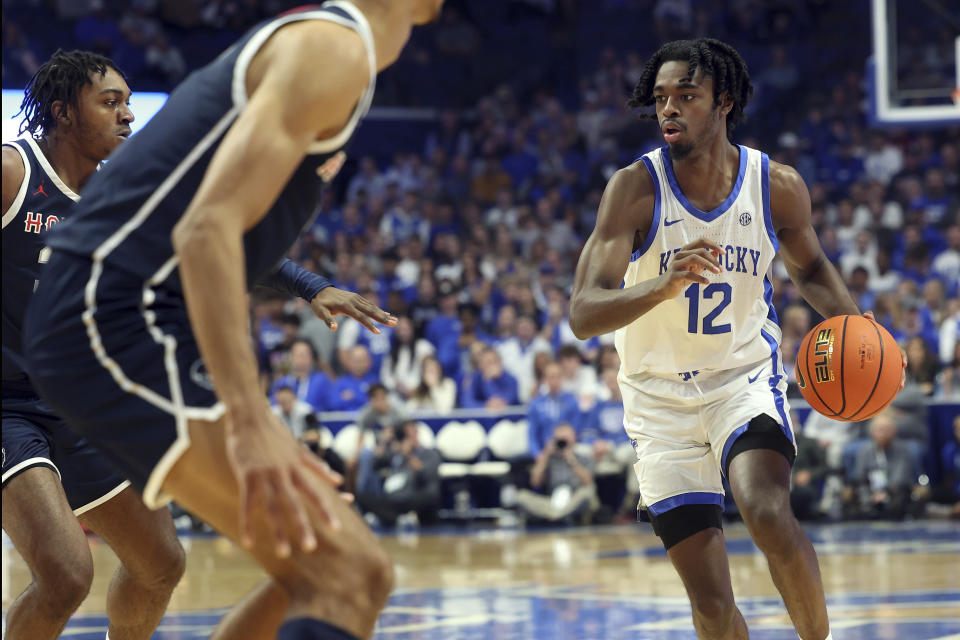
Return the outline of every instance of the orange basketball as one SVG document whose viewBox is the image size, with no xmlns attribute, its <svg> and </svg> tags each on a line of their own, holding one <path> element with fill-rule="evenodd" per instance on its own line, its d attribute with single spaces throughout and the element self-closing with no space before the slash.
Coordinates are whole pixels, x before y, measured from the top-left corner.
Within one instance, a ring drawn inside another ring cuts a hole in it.
<svg viewBox="0 0 960 640">
<path fill-rule="evenodd" d="M 818 324 L 805 337 L 800 345 L 796 363 L 796 378 L 803 397 L 816 411 L 828 417 L 843 421 L 860 421 L 874 416 L 890 404 L 898 392 L 902 373 L 902 356 L 896 341 L 883 327 L 863 316 L 844 315 L 832 317 Z"/>
</svg>

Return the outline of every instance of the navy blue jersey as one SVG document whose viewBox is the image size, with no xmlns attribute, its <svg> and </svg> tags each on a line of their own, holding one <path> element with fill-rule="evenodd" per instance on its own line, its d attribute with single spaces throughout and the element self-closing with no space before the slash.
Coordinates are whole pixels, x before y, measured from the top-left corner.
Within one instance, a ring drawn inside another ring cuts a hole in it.
<svg viewBox="0 0 960 640">
<path fill-rule="evenodd" d="M 343 162 L 342 150 L 372 100 L 376 71 L 373 40 L 368 21 L 353 4 L 338 1 L 299 9 L 259 24 L 208 65 L 191 74 L 172 94 L 167 102 L 143 129 L 121 146 L 85 188 L 83 201 L 67 223 L 61 224 L 47 241 L 57 250 L 92 258 L 95 264 L 143 279 L 159 296 L 183 296 L 171 234 L 198 189 L 211 160 L 228 130 L 246 106 L 245 76 L 248 65 L 263 43 L 281 26 L 300 20 L 329 20 L 355 30 L 362 37 L 367 50 L 370 69 L 369 84 L 345 127 L 334 137 L 314 143 L 264 218 L 244 235 L 247 285 L 252 286 L 279 262 L 318 211 L 320 188 Z"/>
<path fill-rule="evenodd" d="M 22 360 L 21 338 L 25 313 L 40 276 L 41 264 L 45 262 L 49 254 L 44 245 L 45 231 L 65 218 L 80 198 L 57 175 L 36 143 L 31 137 L 4 144 L 19 151 L 24 168 L 24 179 L 12 205 L 2 216 L 2 334 L 3 354 L 2 359 L 3 391 L 31 392 L 31 386 L 18 360 Z"/>
</svg>

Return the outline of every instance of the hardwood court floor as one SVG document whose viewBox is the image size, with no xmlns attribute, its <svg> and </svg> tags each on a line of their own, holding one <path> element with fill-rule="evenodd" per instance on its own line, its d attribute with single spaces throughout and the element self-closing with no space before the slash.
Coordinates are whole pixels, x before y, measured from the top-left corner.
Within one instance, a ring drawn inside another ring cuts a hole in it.
<svg viewBox="0 0 960 640">
<path fill-rule="evenodd" d="M 398 586 L 382 616 L 375 637 L 379 640 L 538 640 L 695 639 L 684 590 L 648 525 L 539 532 L 516 530 L 453 530 L 399 534 L 383 538 L 396 560 Z M 839 640 L 960 640 L 960 523 L 918 522 L 808 526 L 820 557 L 834 635 Z M 260 580 L 260 571 L 243 553 L 223 538 L 183 537 L 188 554 L 188 570 L 155 637 L 161 640 L 206 638 L 227 607 Z M 763 560 L 741 526 L 726 527 L 735 593 L 755 639 L 783 640 L 796 638 Z M 66 630 L 64 638 L 102 640 L 106 627 L 104 604 L 108 580 L 117 562 L 107 547 L 91 539 L 97 572 L 92 592 Z M 6 538 L 3 551 L 3 611 L 26 584 L 30 574 Z"/>
</svg>

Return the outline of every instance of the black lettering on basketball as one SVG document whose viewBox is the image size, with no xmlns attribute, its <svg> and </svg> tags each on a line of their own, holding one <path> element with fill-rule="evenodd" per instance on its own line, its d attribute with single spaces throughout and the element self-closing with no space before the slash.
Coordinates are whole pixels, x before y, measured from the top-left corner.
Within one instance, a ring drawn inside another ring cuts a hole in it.
<svg viewBox="0 0 960 640">
<path fill-rule="evenodd" d="M 834 380 L 835 378 L 831 368 L 834 338 L 834 333 L 832 329 L 821 329 L 816 335 L 814 347 L 814 367 L 816 382 L 821 383 Z"/>
</svg>

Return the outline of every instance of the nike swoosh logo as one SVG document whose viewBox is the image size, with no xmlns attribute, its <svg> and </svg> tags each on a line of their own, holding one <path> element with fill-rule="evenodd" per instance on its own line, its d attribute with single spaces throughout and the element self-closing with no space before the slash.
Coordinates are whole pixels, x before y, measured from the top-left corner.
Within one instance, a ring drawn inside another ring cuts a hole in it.
<svg viewBox="0 0 960 640">
<path fill-rule="evenodd" d="M 748 383 L 751 384 L 755 382 L 760 376 L 762 372 L 761 372 L 752 378 L 748 376 Z"/>
<path fill-rule="evenodd" d="M 665 220 L 664 222 L 664 226 L 670 226 L 674 224 L 678 223 L 682 221 L 682 219 L 678 219 L 670 221 Z"/>
</svg>

